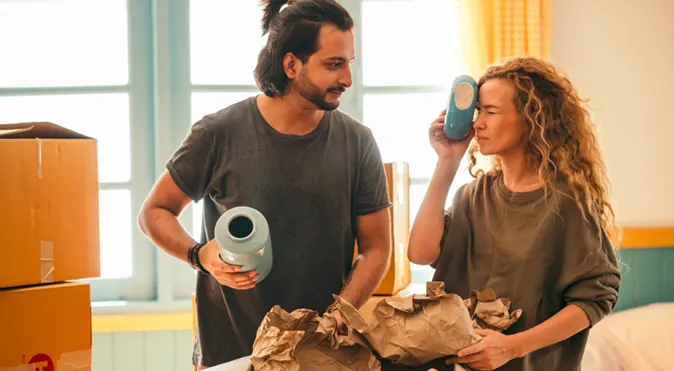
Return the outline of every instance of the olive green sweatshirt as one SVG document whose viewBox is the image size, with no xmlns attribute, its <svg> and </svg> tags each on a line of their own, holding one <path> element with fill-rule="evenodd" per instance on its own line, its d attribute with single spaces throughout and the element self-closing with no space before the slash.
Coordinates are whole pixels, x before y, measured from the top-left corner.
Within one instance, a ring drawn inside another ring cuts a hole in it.
<svg viewBox="0 0 674 371">
<path fill-rule="evenodd" d="M 511 310 L 522 309 L 524 314 L 504 333 L 511 334 L 527 330 L 545 321 L 569 304 L 575 304 L 586 312 L 592 326 L 613 310 L 617 301 L 621 275 L 613 248 L 605 235 L 600 239 L 598 226 L 590 217 L 584 218 L 574 199 L 557 191 L 540 189 L 529 192 L 511 192 L 504 185 L 502 173 L 484 175 L 459 189 L 445 215 L 445 226 L 439 259 L 432 265 L 436 268 L 434 281 L 444 281 L 447 291 L 467 298 L 472 290 L 493 289 L 498 297 L 509 297 L 512 301 Z M 540 371 L 564 371 L 579 370 L 589 331 L 589 327 L 566 340 L 510 361 L 497 370 Z M 572 195 L 567 187 L 561 186 L 562 192 Z"/>
</svg>

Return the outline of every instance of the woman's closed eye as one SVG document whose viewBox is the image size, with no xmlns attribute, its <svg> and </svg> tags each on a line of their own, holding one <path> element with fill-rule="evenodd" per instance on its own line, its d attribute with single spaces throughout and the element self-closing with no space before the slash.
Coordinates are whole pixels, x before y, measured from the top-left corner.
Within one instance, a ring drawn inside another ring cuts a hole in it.
<svg viewBox="0 0 674 371">
<path fill-rule="evenodd" d="M 487 114 L 492 115 L 496 114 L 496 112 L 492 110 L 486 110 Z M 482 110 L 481 108 L 476 108 L 477 113 L 479 114 Z"/>
</svg>

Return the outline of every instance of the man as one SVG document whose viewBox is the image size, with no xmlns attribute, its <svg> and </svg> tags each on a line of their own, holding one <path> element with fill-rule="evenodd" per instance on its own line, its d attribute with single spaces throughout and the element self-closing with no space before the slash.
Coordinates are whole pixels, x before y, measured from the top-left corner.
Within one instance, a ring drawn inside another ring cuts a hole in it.
<svg viewBox="0 0 674 371">
<path fill-rule="evenodd" d="M 294 2 L 278 13 L 285 3 L 271 0 L 266 6 L 262 22 L 264 32 L 270 32 L 267 44 L 260 53 L 255 73 L 257 84 L 264 94 L 236 103 L 195 123 L 149 195 L 138 218 L 141 229 L 160 248 L 198 270 L 196 293 L 198 327 L 194 365 L 211 366 L 249 355 L 259 324 L 272 306 L 279 305 L 286 311 L 305 308 L 323 312 L 335 302 L 331 295 L 335 294 L 359 308 L 379 285 L 388 266 L 390 250 L 390 225 L 386 179 L 378 147 L 369 129 L 337 110 L 340 96 L 352 83 L 349 62 L 354 59 L 353 22 L 346 10 L 333 0 L 303 0 Z M 225 210 L 242 205 L 253 207 L 261 212 L 269 222 L 274 258 L 271 274 L 257 285 L 255 272 L 241 272 L 221 260 L 213 235 L 214 225 Z M 203 200 L 205 229 L 204 244 L 195 242 L 182 228 L 177 217 L 190 201 Z M 355 238 L 362 259 L 352 270 Z"/>
</svg>

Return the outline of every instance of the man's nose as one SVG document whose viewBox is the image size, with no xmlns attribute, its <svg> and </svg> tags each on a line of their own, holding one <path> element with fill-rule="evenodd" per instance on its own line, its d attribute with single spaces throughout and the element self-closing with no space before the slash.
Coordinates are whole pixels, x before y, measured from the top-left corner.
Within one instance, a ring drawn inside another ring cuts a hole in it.
<svg viewBox="0 0 674 371">
<path fill-rule="evenodd" d="M 338 82 L 343 86 L 347 88 L 351 87 L 352 83 L 352 73 L 350 68 L 346 68 L 342 75 L 341 75 L 339 80 Z"/>
</svg>

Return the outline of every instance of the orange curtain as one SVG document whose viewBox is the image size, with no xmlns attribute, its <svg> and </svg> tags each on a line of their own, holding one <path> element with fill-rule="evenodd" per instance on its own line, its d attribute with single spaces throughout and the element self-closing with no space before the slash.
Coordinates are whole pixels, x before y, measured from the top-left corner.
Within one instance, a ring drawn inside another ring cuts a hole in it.
<svg viewBox="0 0 674 371">
<path fill-rule="evenodd" d="M 462 39 L 462 53 L 464 62 L 473 76 L 480 76 L 489 65 L 501 62 L 508 58 L 518 56 L 530 56 L 548 58 L 549 54 L 552 0 L 459 0 Z"/>
</svg>

